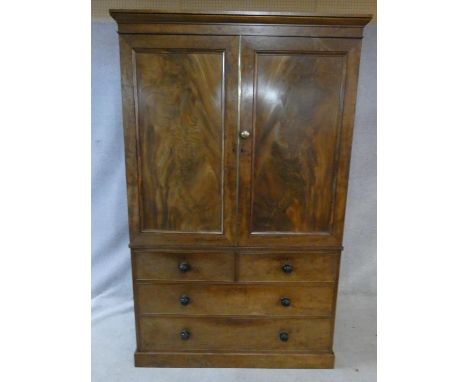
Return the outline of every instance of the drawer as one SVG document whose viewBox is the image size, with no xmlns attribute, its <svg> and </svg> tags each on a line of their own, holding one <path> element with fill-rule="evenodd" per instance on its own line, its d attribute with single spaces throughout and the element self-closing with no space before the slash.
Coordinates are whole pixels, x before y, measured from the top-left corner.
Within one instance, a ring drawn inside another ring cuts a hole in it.
<svg viewBox="0 0 468 382">
<path fill-rule="evenodd" d="M 176 280 L 195 281 L 199 280 L 218 281 L 234 281 L 234 255 L 230 253 L 174 253 L 152 252 L 134 252 L 133 256 L 135 276 L 136 280 Z"/>
<path fill-rule="evenodd" d="M 239 281 L 277 281 L 281 282 L 304 281 L 329 282 L 335 282 L 337 278 L 339 263 L 339 255 L 334 253 L 330 254 L 324 253 L 306 253 L 302 254 L 294 253 L 260 254 L 257 253 L 253 254 L 239 254 Z"/>
<path fill-rule="evenodd" d="M 322 286 L 297 286 L 284 284 L 266 285 L 212 284 L 204 285 L 163 283 L 158 285 L 150 284 L 139 284 L 136 288 L 140 313 L 192 314 L 211 315 L 276 315 L 280 316 L 295 315 L 304 315 L 328 317 L 332 315 L 334 296 L 334 284 Z"/>
<path fill-rule="evenodd" d="M 331 351 L 331 343 L 332 321 L 328 319 L 317 318 L 313 319 L 297 318 L 286 319 L 240 318 L 210 318 L 158 317 L 144 316 L 139 318 L 141 351 L 191 351 L 198 350 L 221 351 L 247 351 L 251 352 L 260 351 L 291 350 L 312 351 Z"/>
</svg>

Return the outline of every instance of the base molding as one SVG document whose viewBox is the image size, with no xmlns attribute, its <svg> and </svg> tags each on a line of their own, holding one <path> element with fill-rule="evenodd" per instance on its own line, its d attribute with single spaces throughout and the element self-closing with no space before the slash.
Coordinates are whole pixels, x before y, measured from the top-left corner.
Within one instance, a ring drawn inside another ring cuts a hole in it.
<svg viewBox="0 0 468 382">
<path fill-rule="evenodd" d="M 172 367 L 181 368 L 185 367 L 190 368 L 262 368 L 289 368 L 293 369 L 297 368 L 304 369 L 333 369 L 335 357 L 333 353 L 222 353 L 178 352 L 135 352 L 135 367 Z"/>
</svg>

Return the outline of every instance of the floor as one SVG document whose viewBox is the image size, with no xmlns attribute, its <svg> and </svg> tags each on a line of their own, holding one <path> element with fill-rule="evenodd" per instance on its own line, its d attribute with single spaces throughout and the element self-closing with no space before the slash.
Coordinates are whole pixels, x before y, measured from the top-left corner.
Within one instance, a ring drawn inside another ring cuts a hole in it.
<svg viewBox="0 0 468 382">
<path fill-rule="evenodd" d="M 376 296 L 356 295 L 339 295 L 336 323 L 334 349 L 336 357 L 336 364 L 334 370 L 254 369 L 226 369 L 134 368 L 133 363 L 133 354 L 135 347 L 133 305 L 129 301 L 122 302 L 117 299 L 103 298 L 93 301 L 92 350 L 92 382 L 130 382 L 135 381 L 182 382 L 236 382 L 240 381 L 271 382 L 358 382 L 376 382 Z"/>
</svg>

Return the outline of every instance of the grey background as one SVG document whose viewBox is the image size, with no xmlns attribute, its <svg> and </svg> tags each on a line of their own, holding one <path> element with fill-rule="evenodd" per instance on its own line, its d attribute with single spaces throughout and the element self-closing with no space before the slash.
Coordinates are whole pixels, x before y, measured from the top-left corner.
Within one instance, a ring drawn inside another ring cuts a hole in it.
<svg viewBox="0 0 468 382">
<path fill-rule="evenodd" d="M 97 21 L 92 23 L 92 357 L 93 381 L 220 381 L 238 381 L 250 378 L 260 381 L 283 381 L 285 377 L 292 381 L 375 381 L 376 282 L 376 25 L 369 25 L 365 28 L 361 61 L 350 177 L 340 280 L 334 349 L 337 357 L 336 370 L 285 370 L 281 371 L 248 369 L 184 369 L 137 369 L 133 367 L 133 353 L 135 345 L 130 259 L 128 244 L 127 211 L 122 123 L 118 39 L 115 24 L 111 21 Z"/>
</svg>

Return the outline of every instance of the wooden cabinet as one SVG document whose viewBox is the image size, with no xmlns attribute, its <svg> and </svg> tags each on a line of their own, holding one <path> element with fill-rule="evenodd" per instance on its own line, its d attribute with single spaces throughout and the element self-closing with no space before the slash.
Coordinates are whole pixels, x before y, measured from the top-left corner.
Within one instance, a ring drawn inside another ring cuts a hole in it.
<svg viewBox="0 0 468 382">
<path fill-rule="evenodd" d="M 336 16 L 250 12 L 203 13 L 168 13 L 148 11 L 112 10 L 111 14 L 119 24 L 130 241 L 132 259 L 137 339 L 135 365 L 169 367 L 219 367 L 330 368 L 335 364 L 332 346 L 338 276 L 342 239 L 362 32 L 370 16 Z"/>
</svg>

